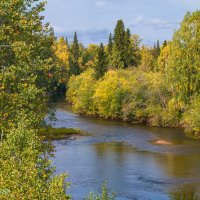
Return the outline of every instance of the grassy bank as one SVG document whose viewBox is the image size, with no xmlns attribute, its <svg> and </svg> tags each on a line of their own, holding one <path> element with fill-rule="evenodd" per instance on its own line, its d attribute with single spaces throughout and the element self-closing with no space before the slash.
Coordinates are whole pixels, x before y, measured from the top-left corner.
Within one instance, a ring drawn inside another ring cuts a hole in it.
<svg viewBox="0 0 200 200">
<path fill-rule="evenodd" d="M 84 136 L 89 135 L 83 131 L 79 130 L 80 129 L 68 128 L 55 128 L 49 127 L 47 128 L 41 128 L 39 131 L 39 135 L 42 139 L 43 140 L 58 140 L 67 139 L 73 136 Z"/>
</svg>

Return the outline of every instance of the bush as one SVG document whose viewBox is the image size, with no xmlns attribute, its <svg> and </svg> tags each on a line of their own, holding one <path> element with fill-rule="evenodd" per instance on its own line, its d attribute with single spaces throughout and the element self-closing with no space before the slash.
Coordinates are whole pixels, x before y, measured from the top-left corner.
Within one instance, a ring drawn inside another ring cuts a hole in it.
<svg viewBox="0 0 200 200">
<path fill-rule="evenodd" d="M 182 123 L 185 128 L 187 133 L 188 133 L 194 137 L 200 139 L 200 95 L 198 95 L 193 97 L 189 105 L 188 104 L 188 108 L 184 114 L 183 117 Z"/>
<path fill-rule="evenodd" d="M 117 70 L 119 71 L 109 71 L 103 78 L 103 79 L 97 82 L 95 92 L 93 96 L 93 103 L 95 106 L 99 115 L 106 118 L 111 118 L 113 119 L 118 118 L 122 118 L 122 104 L 123 102 L 127 97 L 130 92 L 129 86 L 129 83 L 127 79 L 127 74 L 126 72 L 122 70 Z"/>
<path fill-rule="evenodd" d="M 106 182 L 102 184 L 101 190 L 101 194 L 95 193 L 90 193 L 90 195 L 84 200 L 115 200 L 115 194 L 113 192 L 109 192 L 109 190 L 108 190 Z"/>
<path fill-rule="evenodd" d="M 67 99 L 74 107 L 74 108 L 77 113 L 82 114 L 89 115 L 94 114 L 94 110 L 95 110 L 93 106 L 92 99 L 95 89 L 95 85 L 96 81 L 94 77 L 95 77 L 95 73 L 93 69 L 90 69 L 78 76 L 72 76 L 69 81 L 69 85 L 68 86 L 69 88 L 67 92 Z"/>
</svg>

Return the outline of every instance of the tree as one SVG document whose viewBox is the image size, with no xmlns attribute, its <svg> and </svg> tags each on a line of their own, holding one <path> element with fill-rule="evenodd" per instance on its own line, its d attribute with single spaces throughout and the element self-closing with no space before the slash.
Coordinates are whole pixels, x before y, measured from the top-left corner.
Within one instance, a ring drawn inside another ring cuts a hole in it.
<svg viewBox="0 0 200 200">
<path fill-rule="evenodd" d="M 128 67 L 132 66 L 134 64 L 134 60 L 133 53 L 134 55 L 133 43 L 131 39 L 131 34 L 130 29 L 127 29 L 125 35 L 125 43 L 124 47 L 125 51 L 125 68 Z"/>
<path fill-rule="evenodd" d="M 163 45 L 162 43 L 162 48 L 163 48 L 167 46 L 167 40 L 164 40 Z"/>
<path fill-rule="evenodd" d="M 125 30 L 125 28 L 124 24 L 122 20 L 118 20 L 116 27 L 115 27 L 113 40 L 112 49 L 111 62 L 111 67 L 120 68 L 126 68 L 133 65 L 134 64 L 133 49 L 133 44 L 131 38 L 131 33 L 129 29 Z M 109 38 L 109 43 L 111 43 L 111 42 Z"/>
<path fill-rule="evenodd" d="M 104 77 L 103 76 L 107 70 L 107 58 L 104 48 L 103 43 L 101 43 L 99 48 L 98 50 L 97 57 L 95 63 L 95 73 L 96 73 L 95 75 L 97 79 L 102 78 L 100 77 Z"/>
<path fill-rule="evenodd" d="M 163 43 L 162 48 L 161 46 L 160 54 L 157 61 L 158 65 L 157 63 L 157 70 L 160 71 L 165 72 L 167 70 L 167 66 L 170 50 L 170 43 L 166 44 L 168 43 Z"/>
<path fill-rule="evenodd" d="M 158 39 L 157 42 L 156 48 L 157 54 L 157 58 L 160 54 L 160 43 Z"/>
<path fill-rule="evenodd" d="M 54 53 L 55 59 L 55 63 L 56 67 L 55 68 L 55 72 L 50 75 L 55 76 L 56 76 L 56 80 L 58 81 L 58 86 L 65 88 L 66 86 L 67 81 L 69 78 L 69 50 L 65 40 L 63 36 L 56 41 L 55 42 L 52 48 Z"/>
<path fill-rule="evenodd" d="M 80 114 L 84 114 L 89 115 L 94 114 L 94 107 L 92 99 L 94 93 L 96 80 L 95 78 L 95 74 L 94 69 L 89 69 L 77 76 L 71 76 L 71 77 L 68 84 L 69 88 L 66 94 L 68 102 L 72 104 L 73 105 L 76 112 Z"/>
<path fill-rule="evenodd" d="M 117 24 L 114 31 L 113 44 L 111 60 L 111 63 L 112 67 L 119 68 L 124 68 L 128 66 L 126 66 L 125 57 L 126 57 L 125 42 L 126 33 L 123 21 L 122 20 L 118 20 Z"/>
<path fill-rule="evenodd" d="M 80 68 L 79 61 L 80 53 L 79 44 L 76 32 L 74 34 L 74 39 L 72 45 L 70 47 L 70 68 L 71 74 L 78 75 L 80 74 Z"/>
<path fill-rule="evenodd" d="M 53 67 L 51 56 L 52 33 L 48 24 L 43 24 L 41 13 L 44 9 L 45 3 L 37 0 L 16 0 L 14 1 L 6 0 L 0 2 L 0 19 L 1 23 L 0 36 L 0 44 L 3 49 L 0 52 L 0 116 L 0 122 L 1 142 L 0 146 L 1 150 L 0 159 L 0 199 L 55 199 L 53 198 L 70 199 L 66 192 L 66 188 L 65 175 L 57 176 L 52 175 L 54 171 L 50 163 L 48 153 L 50 149 L 45 147 L 41 142 L 38 136 L 38 129 L 43 123 L 44 117 L 47 113 L 48 109 L 46 105 L 46 100 L 48 88 L 46 83 L 47 79 L 47 72 Z"/>
<path fill-rule="evenodd" d="M 131 41 L 133 48 L 133 61 L 132 65 L 137 66 L 139 66 L 141 62 L 141 55 L 140 44 L 142 40 L 140 39 L 139 35 L 135 34 L 132 34 L 131 37 Z"/>
<path fill-rule="evenodd" d="M 113 44 L 113 38 L 111 33 L 110 32 L 109 39 L 107 47 L 108 56 L 111 56 L 112 52 Z"/>
<path fill-rule="evenodd" d="M 176 31 L 171 42 L 169 56 L 167 64 L 167 72 L 168 82 L 171 89 L 180 101 L 188 102 L 194 94 L 199 94 L 200 90 L 200 55 L 199 51 L 200 37 L 199 28 L 200 30 L 200 10 L 195 12 L 186 14 L 182 23 L 181 24 L 180 29 Z"/>
<path fill-rule="evenodd" d="M 95 44 L 89 44 L 85 51 L 85 60 L 86 60 L 84 64 L 84 69 L 82 70 L 87 70 L 89 68 L 94 68 L 95 62 L 96 57 L 97 57 L 99 46 Z"/>
<path fill-rule="evenodd" d="M 112 53 L 111 55 L 109 67 L 112 69 L 123 69 L 125 68 L 124 63 L 122 59 L 120 51 L 119 51 L 117 46 L 115 45 L 117 44 L 114 44 L 112 49 Z"/>
<path fill-rule="evenodd" d="M 144 71 L 153 71 L 155 67 L 155 57 L 154 57 L 152 49 L 148 48 L 149 47 L 142 46 L 141 53 L 141 63 L 140 68 Z"/>
<path fill-rule="evenodd" d="M 22 0 L 10 1 L 6 0 L 4 1 L 0 1 L 0 17 L 1 21 L 0 40 L 0 71 L 3 67 L 8 68 L 12 65 L 20 65 L 22 57 L 29 67 L 28 72 L 34 73 L 36 75 L 37 73 L 36 83 L 37 81 L 38 86 L 47 86 L 49 82 L 48 75 L 48 71 L 53 67 L 51 59 L 52 54 L 51 49 L 51 45 L 53 44 L 54 38 L 53 32 L 51 28 L 48 23 L 46 24 L 41 23 L 44 17 L 39 14 L 44 10 L 45 3 L 43 2 L 38 3 L 38 0 Z M 43 63 L 39 63 L 42 59 Z"/>
<path fill-rule="evenodd" d="M 15 199 L 60 199 L 67 200 L 71 198 L 66 193 L 66 191 L 69 185 L 69 184 L 65 182 L 66 174 L 58 175 L 59 176 L 54 175 L 54 169 L 50 163 L 48 153 L 48 149 L 46 144 L 46 147 L 41 143 L 38 137 L 37 130 L 31 128 L 29 125 L 32 119 L 25 118 L 23 117 L 18 123 L 17 128 L 11 129 L 8 134 L 6 140 L 1 144 L 0 165 L 0 189 L 1 187 L 0 199 L 6 199 L 4 200 Z"/>
<path fill-rule="evenodd" d="M 66 43 L 68 50 L 69 48 L 69 44 L 67 36 L 65 39 L 65 43 Z"/>
</svg>

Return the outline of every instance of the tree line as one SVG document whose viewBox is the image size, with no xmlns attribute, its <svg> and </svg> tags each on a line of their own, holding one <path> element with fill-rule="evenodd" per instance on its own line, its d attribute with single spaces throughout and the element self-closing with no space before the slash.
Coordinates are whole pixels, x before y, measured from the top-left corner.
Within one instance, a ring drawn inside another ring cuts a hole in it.
<svg viewBox="0 0 200 200">
<path fill-rule="evenodd" d="M 200 57 L 199 47 L 200 36 L 199 32 L 200 24 L 200 11 L 186 14 L 181 24 L 179 29 L 175 32 L 171 41 L 165 41 L 160 45 L 158 40 L 153 47 L 148 47 L 140 44 L 141 41 L 137 35 L 131 35 L 130 30 L 125 28 L 122 20 L 118 21 L 114 31 L 114 36 L 110 35 L 108 42 L 103 49 L 102 43 L 100 47 L 96 47 L 97 51 L 96 56 L 91 65 L 86 68 L 80 75 L 71 77 L 68 84 L 67 99 L 73 106 L 76 112 L 86 115 L 92 115 L 114 119 L 120 119 L 134 123 L 144 123 L 152 126 L 171 127 L 183 127 L 188 135 L 200 139 Z"/>
</svg>

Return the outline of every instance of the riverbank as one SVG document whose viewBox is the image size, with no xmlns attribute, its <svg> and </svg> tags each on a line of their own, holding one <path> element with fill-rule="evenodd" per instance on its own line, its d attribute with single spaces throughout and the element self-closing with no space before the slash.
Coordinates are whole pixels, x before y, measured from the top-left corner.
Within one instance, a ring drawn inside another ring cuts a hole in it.
<svg viewBox="0 0 200 200">
<path fill-rule="evenodd" d="M 78 136 L 84 136 L 88 135 L 87 133 L 78 129 L 72 128 L 56 128 L 48 127 L 46 128 L 41 128 L 39 131 L 39 135 L 42 140 L 60 140 L 65 139 L 76 138 Z"/>
<path fill-rule="evenodd" d="M 200 141 L 200 135 L 199 133 L 195 133 L 191 134 L 192 133 L 187 133 L 184 127 L 182 126 L 165 126 L 152 124 L 148 122 L 142 121 L 134 121 L 128 120 L 130 119 L 125 120 L 122 118 L 118 117 L 114 118 L 101 116 L 97 114 L 89 113 L 89 114 L 85 112 L 83 113 L 78 112 L 74 107 L 73 105 L 68 102 L 67 101 L 64 97 L 57 102 L 65 102 L 65 105 L 66 103 L 68 109 L 69 109 L 74 113 L 82 117 L 84 117 L 94 119 L 101 119 L 106 120 L 110 122 L 121 122 L 126 124 L 135 125 L 140 125 L 153 128 L 161 128 L 166 129 L 170 128 L 171 129 L 175 129 L 180 130 L 183 134 L 184 135 L 188 138 Z M 169 145 L 171 144 L 166 144 L 166 142 L 163 143 L 165 144 L 159 144 L 162 145 Z M 158 145 L 160 145 L 155 142 L 157 141 L 155 141 L 152 142 Z M 158 143 L 160 143 L 159 141 Z"/>
<path fill-rule="evenodd" d="M 200 96 L 196 95 L 186 100 L 181 100 L 171 91 L 169 89 L 164 80 L 165 75 L 161 73 L 146 72 L 142 71 L 138 68 L 133 69 L 126 69 L 110 70 L 105 74 L 103 78 L 98 80 L 94 79 L 94 70 L 87 70 L 80 75 L 71 77 L 71 78 L 68 84 L 68 89 L 66 94 L 68 102 L 73 106 L 75 112 L 82 115 L 99 116 L 106 119 L 119 119 L 126 122 L 145 124 L 154 127 L 168 127 L 183 128 L 186 133 L 191 137 L 196 139 L 200 139 Z"/>
</svg>

